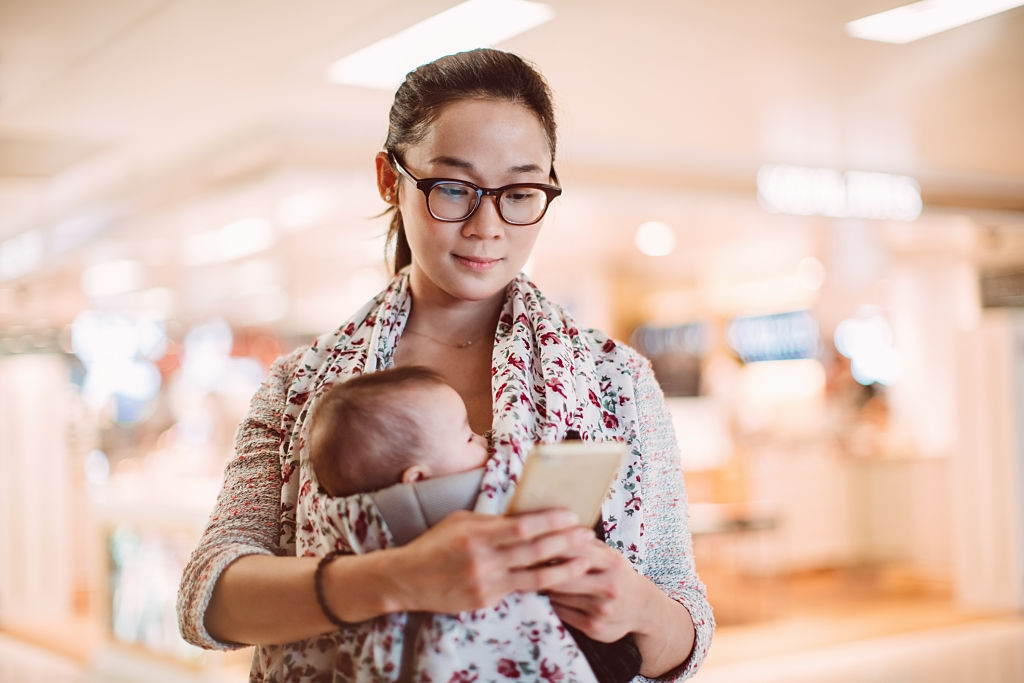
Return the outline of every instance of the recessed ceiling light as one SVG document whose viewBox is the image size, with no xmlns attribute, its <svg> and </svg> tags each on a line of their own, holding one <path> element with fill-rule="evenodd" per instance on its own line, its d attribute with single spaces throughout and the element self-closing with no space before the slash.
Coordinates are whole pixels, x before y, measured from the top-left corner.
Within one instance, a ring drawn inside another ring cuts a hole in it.
<svg viewBox="0 0 1024 683">
<path fill-rule="evenodd" d="M 665 256 L 670 254 L 674 251 L 676 244 L 675 234 L 672 228 L 663 222 L 650 221 L 643 223 L 638 227 L 634 237 L 635 244 L 640 252 L 649 256 Z"/>
<path fill-rule="evenodd" d="M 866 17 L 845 24 L 847 33 L 855 38 L 899 44 L 906 43 L 954 28 L 1024 5 L 1024 0 L 923 0 Z"/>
<path fill-rule="evenodd" d="M 334 83 L 392 90 L 401 83 L 407 73 L 420 65 L 444 55 L 475 48 L 492 46 L 553 19 L 554 11 L 547 4 L 525 0 L 468 0 L 334 62 L 328 69 L 327 79 Z"/>
</svg>

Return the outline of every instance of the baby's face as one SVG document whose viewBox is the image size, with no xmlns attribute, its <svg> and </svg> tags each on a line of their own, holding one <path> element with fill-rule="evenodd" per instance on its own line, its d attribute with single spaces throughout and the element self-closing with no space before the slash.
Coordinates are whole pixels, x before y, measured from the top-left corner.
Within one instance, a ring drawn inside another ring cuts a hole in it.
<svg viewBox="0 0 1024 683">
<path fill-rule="evenodd" d="M 429 452 L 429 460 L 421 463 L 427 469 L 427 476 L 434 477 L 466 471 L 483 466 L 488 458 L 486 438 L 471 431 L 465 405 L 460 395 L 450 386 L 437 385 L 423 391 L 420 411 L 424 430 L 425 450 Z"/>
</svg>

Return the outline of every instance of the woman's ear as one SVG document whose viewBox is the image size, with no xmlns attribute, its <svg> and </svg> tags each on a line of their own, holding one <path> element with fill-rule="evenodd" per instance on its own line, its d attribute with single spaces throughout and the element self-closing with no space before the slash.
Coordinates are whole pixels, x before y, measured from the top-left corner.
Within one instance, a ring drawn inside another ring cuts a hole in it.
<svg viewBox="0 0 1024 683">
<path fill-rule="evenodd" d="M 375 159 L 378 191 L 382 199 L 387 203 L 391 205 L 397 205 L 398 201 L 398 183 L 399 177 L 391 165 L 388 153 L 382 151 L 378 153 Z"/>
<path fill-rule="evenodd" d="M 405 484 L 427 479 L 429 473 L 423 465 L 413 465 L 403 470 L 401 477 L 401 482 Z"/>
</svg>

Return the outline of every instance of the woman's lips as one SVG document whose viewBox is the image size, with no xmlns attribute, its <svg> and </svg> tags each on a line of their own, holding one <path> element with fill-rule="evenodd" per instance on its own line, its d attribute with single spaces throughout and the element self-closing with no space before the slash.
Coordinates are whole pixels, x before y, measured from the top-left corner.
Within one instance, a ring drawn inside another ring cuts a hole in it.
<svg viewBox="0 0 1024 683">
<path fill-rule="evenodd" d="M 486 271 L 496 266 L 502 259 L 497 259 L 477 257 L 470 257 L 457 255 L 453 255 L 458 262 L 468 268 L 475 271 Z"/>
</svg>

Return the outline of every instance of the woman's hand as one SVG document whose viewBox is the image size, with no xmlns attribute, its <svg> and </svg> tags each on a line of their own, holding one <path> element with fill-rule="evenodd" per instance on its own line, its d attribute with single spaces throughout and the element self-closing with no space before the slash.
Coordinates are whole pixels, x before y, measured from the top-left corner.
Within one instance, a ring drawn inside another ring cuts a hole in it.
<svg viewBox="0 0 1024 683">
<path fill-rule="evenodd" d="M 588 554 L 593 535 L 591 530 L 579 526 L 575 516 L 562 509 L 508 517 L 462 511 L 455 512 L 411 543 L 395 551 L 393 572 L 395 608 L 404 611 L 425 611 L 441 613 L 453 613 L 490 607 L 514 592 L 539 592 L 580 579 L 590 566 L 582 555 Z"/>
<path fill-rule="evenodd" d="M 660 594 L 657 588 L 634 570 L 625 557 L 602 541 L 592 536 L 583 557 L 588 565 L 587 573 L 553 587 L 546 592 L 559 618 L 599 642 L 613 642 L 633 631 L 639 630 L 637 619 L 645 611 L 645 602 L 651 598 L 651 587 Z"/>
<path fill-rule="evenodd" d="M 570 579 L 549 589 L 547 594 L 557 615 L 566 623 L 578 629 L 593 639 L 602 642 L 615 642 L 631 632 L 642 656 L 641 674 L 650 677 L 659 677 L 682 664 L 692 651 L 695 634 L 692 620 L 687 610 L 662 592 L 657 586 L 634 570 L 625 557 L 597 538 L 592 538 L 582 558 L 590 566 L 586 574 Z"/>
</svg>

